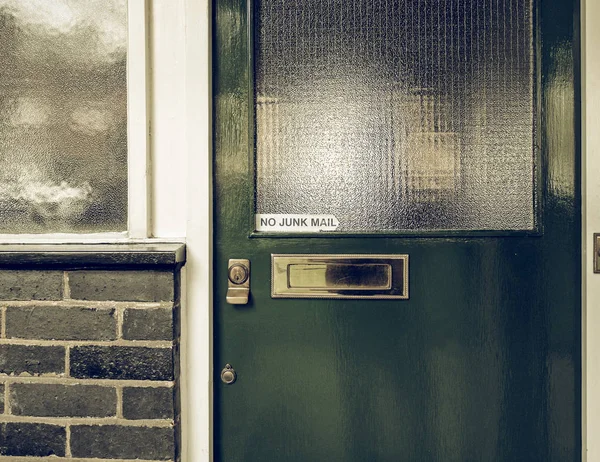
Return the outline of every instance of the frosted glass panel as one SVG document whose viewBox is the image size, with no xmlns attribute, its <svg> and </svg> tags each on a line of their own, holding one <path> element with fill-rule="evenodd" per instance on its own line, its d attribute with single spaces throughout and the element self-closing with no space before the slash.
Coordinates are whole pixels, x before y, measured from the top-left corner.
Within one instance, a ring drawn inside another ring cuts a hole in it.
<svg viewBox="0 0 600 462">
<path fill-rule="evenodd" d="M 255 2 L 256 168 L 256 212 L 263 214 L 334 214 L 340 224 L 338 231 L 453 230 L 526 230 L 534 228 L 534 104 L 533 7 L 530 0 L 261 0 Z"/>
<path fill-rule="evenodd" d="M 0 0 L 0 233 L 93 232 L 127 230 L 127 149 L 126 56 L 127 31 L 126 0 Z"/>
</svg>

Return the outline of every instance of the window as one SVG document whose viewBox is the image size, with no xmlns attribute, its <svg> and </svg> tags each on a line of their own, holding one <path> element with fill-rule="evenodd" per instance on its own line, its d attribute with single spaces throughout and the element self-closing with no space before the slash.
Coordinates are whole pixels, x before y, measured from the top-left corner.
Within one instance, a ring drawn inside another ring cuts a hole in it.
<svg viewBox="0 0 600 462">
<path fill-rule="evenodd" d="M 125 232 L 128 228 L 127 55 L 127 0 L 0 0 L 0 88 L 0 163 L 0 233 L 12 234 Z"/>
<path fill-rule="evenodd" d="M 308 0 L 299 2 L 255 1 L 254 65 L 256 122 L 256 214 L 289 214 L 335 216 L 339 223 L 338 232 L 485 231 L 528 231 L 536 229 L 535 71 L 534 3 L 529 0 L 506 0 L 502 2 L 449 0 L 443 2 L 363 0 Z"/>
</svg>

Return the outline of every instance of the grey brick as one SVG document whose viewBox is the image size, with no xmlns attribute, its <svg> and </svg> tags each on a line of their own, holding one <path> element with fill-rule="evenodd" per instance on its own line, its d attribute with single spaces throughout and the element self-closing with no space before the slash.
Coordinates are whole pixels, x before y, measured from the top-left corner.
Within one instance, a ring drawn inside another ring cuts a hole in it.
<svg viewBox="0 0 600 462">
<path fill-rule="evenodd" d="M 26 384 L 12 384 L 9 389 L 11 414 L 26 416 L 67 417 L 107 417 L 116 415 L 117 396 L 115 388 L 89 385 Z"/>
<path fill-rule="evenodd" d="M 162 387 L 156 388 L 142 387 L 144 388 L 131 388 L 123 388 L 123 416 L 127 419 L 174 419 L 174 389 Z"/>
<path fill-rule="evenodd" d="M 9 307 L 6 314 L 6 334 L 8 338 L 40 339 L 75 340 L 112 340 L 116 338 L 116 318 L 114 309 L 95 309 L 83 307 Z"/>
<path fill-rule="evenodd" d="M 53 455 L 61 457 L 65 457 L 66 441 L 66 429 L 60 426 L 44 424 L 24 423 L 5 423 L 0 425 L 0 455 L 7 456 L 36 456 L 40 457 Z"/>
<path fill-rule="evenodd" d="M 174 274 L 169 271 L 75 271 L 69 273 L 69 282 L 71 298 L 73 299 L 107 301 L 145 301 L 149 302 L 170 301 L 174 300 L 174 289 L 175 285 Z"/>
<path fill-rule="evenodd" d="M 58 346 L 35 346 L 13 345 L 0 345 L 0 374 L 17 374 L 28 373 L 33 375 L 50 374 L 63 374 L 65 371 L 65 351 L 64 347 Z"/>
<path fill-rule="evenodd" d="M 174 428 L 125 427 L 113 425 L 106 425 L 102 426 L 71 426 L 71 449 L 73 457 L 86 458 L 142 459 L 153 460 L 162 460 L 175 459 Z"/>
<path fill-rule="evenodd" d="M 4 398 L 5 386 L 4 384 L 0 384 L 0 414 L 3 414 L 4 412 L 4 408 L 5 400 Z"/>
<path fill-rule="evenodd" d="M 4 270 L 0 272 L 0 300 L 59 300 L 63 298 L 63 273 L 59 271 L 37 271 L 15 270 Z"/>
<path fill-rule="evenodd" d="M 174 380 L 174 361 L 173 351 L 169 348 L 123 347 L 109 346 L 105 347 L 93 346 L 72 347 L 70 355 L 70 372 L 72 377 L 81 378 L 92 378 L 134 380 Z"/>
<path fill-rule="evenodd" d="M 128 309 L 124 311 L 123 326 L 123 338 L 133 340 L 174 340 L 173 321 L 173 310 L 160 308 L 158 309 Z"/>
</svg>

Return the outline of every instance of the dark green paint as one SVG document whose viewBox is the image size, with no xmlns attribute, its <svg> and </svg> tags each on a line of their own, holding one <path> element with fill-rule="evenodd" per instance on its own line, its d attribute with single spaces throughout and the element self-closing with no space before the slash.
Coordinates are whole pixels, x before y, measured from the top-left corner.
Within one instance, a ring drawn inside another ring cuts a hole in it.
<svg viewBox="0 0 600 462">
<path fill-rule="evenodd" d="M 579 89 L 578 6 L 571 0 L 539 1 L 540 77 L 538 130 L 542 165 L 539 170 L 541 187 L 541 235 L 417 237 L 286 237 L 250 238 L 253 189 L 249 103 L 248 28 L 247 3 L 243 0 L 214 0 L 214 18 L 215 274 L 214 350 L 215 412 L 214 439 L 215 460 L 222 461 L 503 461 L 579 461 L 581 457 L 581 347 L 580 200 Z M 410 301 L 271 300 L 270 295 L 270 253 L 406 253 L 410 255 Z M 252 263 L 251 302 L 246 307 L 225 304 L 228 258 L 249 258 Z M 236 384 L 223 385 L 218 375 L 226 363 L 232 364 L 238 375 Z"/>
</svg>

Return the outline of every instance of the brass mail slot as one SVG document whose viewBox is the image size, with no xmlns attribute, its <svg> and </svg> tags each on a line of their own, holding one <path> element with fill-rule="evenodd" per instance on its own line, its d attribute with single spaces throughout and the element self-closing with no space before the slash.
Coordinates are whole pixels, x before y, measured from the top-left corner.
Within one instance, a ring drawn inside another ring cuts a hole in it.
<svg viewBox="0 0 600 462">
<path fill-rule="evenodd" d="M 358 299 L 408 299 L 408 255 L 274 255 L 272 257 L 272 298 L 335 298 Z"/>
<path fill-rule="evenodd" d="M 391 266 L 387 264 L 345 264 L 333 263 L 331 264 L 297 264 L 289 265 L 288 272 L 288 288 L 303 289 L 333 289 L 356 290 L 372 290 L 391 289 Z"/>
</svg>

